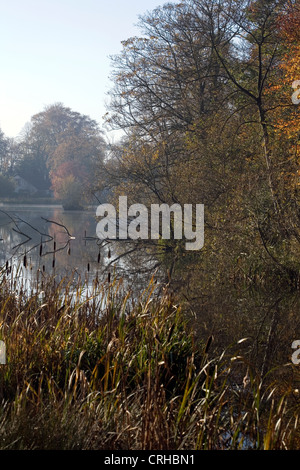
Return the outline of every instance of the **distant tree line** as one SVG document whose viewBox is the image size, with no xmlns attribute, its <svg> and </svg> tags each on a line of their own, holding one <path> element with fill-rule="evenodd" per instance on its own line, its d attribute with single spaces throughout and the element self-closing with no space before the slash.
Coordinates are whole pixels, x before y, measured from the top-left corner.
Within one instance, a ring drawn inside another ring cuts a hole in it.
<svg viewBox="0 0 300 470">
<path fill-rule="evenodd" d="M 95 177 L 98 164 L 104 157 L 105 143 L 97 122 L 58 103 L 47 107 L 43 112 L 34 115 L 20 137 L 14 141 L 6 138 L 2 132 L 0 136 L 0 159 L 1 197 L 8 197 L 12 195 L 13 189 L 13 177 L 17 175 L 23 178 L 41 193 L 52 189 L 55 198 L 61 200 L 66 208 L 80 208 L 89 200 L 91 192 L 96 183 Z"/>
</svg>

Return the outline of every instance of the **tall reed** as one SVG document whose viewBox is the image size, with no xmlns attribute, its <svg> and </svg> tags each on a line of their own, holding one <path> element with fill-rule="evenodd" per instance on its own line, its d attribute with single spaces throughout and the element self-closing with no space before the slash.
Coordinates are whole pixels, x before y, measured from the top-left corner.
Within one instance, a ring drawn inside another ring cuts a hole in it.
<svg viewBox="0 0 300 470">
<path fill-rule="evenodd" d="M 122 281 L 101 282 L 97 279 L 90 285 L 80 279 L 74 285 L 73 276 L 60 280 L 41 277 L 32 290 L 27 290 L 19 286 L 17 294 L 11 279 L 3 275 L 0 289 L 0 337 L 7 345 L 7 364 L 0 366 L 0 449 L 147 449 L 151 450 L 186 449 L 287 449 L 299 447 L 299 433 L 297 427 L 299 412 L 299 399 L 293 387 L 282 391 L 282 385 L 255 376 L 251 368 L 239 354 L 239 344 L 229 345 L 222 354 L 214 354 L 212 338 L 196 338 L 182 307 L 166 287 L 158 285 L 154 278 L 138 298 L 124 288 Z"/>
</svg>

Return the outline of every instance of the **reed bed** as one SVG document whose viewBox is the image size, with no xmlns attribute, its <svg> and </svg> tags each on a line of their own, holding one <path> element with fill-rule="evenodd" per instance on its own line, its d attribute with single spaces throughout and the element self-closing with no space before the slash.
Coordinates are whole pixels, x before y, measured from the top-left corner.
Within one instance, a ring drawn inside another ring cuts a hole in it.
<svg viewBox="0 0 300 470">
<path fill-rule="evenodd" d="M 256 376 L 240 354 L 241 342 L 229 346 L 220 354 L 214 354 L 212 338 L 195 338 L 192 326 L 182 308 L 166 286 L 159 285 L 154 278 L 138 298 L 124 289 L 122 281 L 100 282 L 97 278 L 88 290 L 82 280 L 74 284 L 72 276 L 59 282 L 54 278 L 37 282 L 31 291 L 14 288 L 13 282 L 3 272 L 0 290 L 0 339 L 6 342 L 8 364 L 0 366 L 0 449 L 18 449 L 193 450 L 238 449 L 299 449 L 298 417 L 300 400 L 293 386 Z"/>
</svg>

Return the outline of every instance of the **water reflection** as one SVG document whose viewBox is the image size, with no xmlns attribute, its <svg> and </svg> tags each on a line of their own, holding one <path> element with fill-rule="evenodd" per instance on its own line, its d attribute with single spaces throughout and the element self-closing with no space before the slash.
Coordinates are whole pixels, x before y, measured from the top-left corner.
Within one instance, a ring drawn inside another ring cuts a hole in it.
<svg viewBox="0 0 300 470">
<path fill-rule="evenodd" d="M 36 273 L 40 272 L 44 276 L 50 275 L 60 279 L 68 276 L 72 273 L 75 283 L 79 279 L 88 279 L 88 283 L 92 283 L 96 276 L 103 281 L 110 277 L 125 277 L 127 281 L 137 287 L 140 282 L 145 282 L 145 276 L 151 277 L 157 263 L 151 251 L 142 249 L 126 241 L 122 242 L 110 242 L 99 240 L 96 236 L 96 218 L 94 209 L 83 211 L 64 211 L 61 207 L 55 206 L 0 206 L 0 237 L 1 241 L 0 266 L 6 265 L 13 274 L 17 272 L 20 280 L 29 286 L 36 278 Z"/>
</svg>

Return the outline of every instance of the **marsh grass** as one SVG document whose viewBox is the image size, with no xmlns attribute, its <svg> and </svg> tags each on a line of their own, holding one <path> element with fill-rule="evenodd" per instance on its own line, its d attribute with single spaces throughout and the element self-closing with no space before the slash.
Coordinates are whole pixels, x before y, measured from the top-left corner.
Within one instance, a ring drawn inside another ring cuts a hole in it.
<svg viewBox="0 0 300 470">
<path fill-rule="evenodd" d="M 164 450 L 197 449 L 284 449 L 299 448 L 299 436 L 297 428 L 300 401 L 293 387 L 255 376 L 250 366 L 239 354 L 239 344 L 229 345 L 222 354 L 214 354 L 212 338 L 195 338 L 187 317 L 166 287 L 157 284 L 154 278 L 138 298 L 125 290 L 121 281 L 100 283 L 96 278 L 88 291 L 83 279 L 74 286 L 73 277 L 58 282 L 53 278 L 40 280 L 30 292 L 19 286 L 18 292 L 3 273 L 0 291 L 0 338 L 6 342 L 8 364 L 0 366 L 0 449 L 130 449 Z"/>
</svg>

